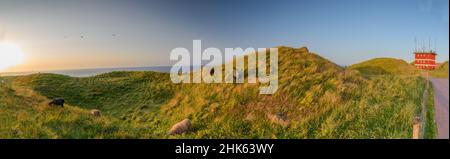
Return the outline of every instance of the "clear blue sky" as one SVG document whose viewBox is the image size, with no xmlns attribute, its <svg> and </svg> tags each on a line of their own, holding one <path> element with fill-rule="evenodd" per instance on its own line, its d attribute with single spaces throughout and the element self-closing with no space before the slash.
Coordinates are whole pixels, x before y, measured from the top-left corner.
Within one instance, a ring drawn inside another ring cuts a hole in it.
<svg viewBox="0 0 450 159">
<path fill-rule="evenodd" d="M 237 0 L 219 1 L 201 0 L 197 1 L 177 0 L 153 1 L 146 0 L 0 0 L 0 40 L 16 42 L 28 56 L 28 63 L 14 69 L 19 70 L 31 69 L 35 70 L 97 67 L 113 67 L 169 65 L 169 54 L 172 49 L 178 47 L 191 48 L 193 38 L 202 40 L 204 48 L 212 46 L 222 49 L 226 47 L 270 47 L 282 45 L 296 47 L 307 46 L 313 51 L 341 65 L 347 65 L 377 57 L 391 57 L 404 59 L 410 62 L 413 58 L 414 38 L 427 40 L 431 37 L 437 41 L 438 61 L 447 61 L 449 56 L 449 0 L 443 0 L 272 0 Z"/>
</svg>

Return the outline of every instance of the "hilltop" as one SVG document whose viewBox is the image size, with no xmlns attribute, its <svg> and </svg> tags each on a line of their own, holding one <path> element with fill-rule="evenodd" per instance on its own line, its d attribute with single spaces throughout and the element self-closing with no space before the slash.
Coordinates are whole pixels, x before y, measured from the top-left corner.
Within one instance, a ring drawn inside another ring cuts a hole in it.
<svg viewBox="0 0 450 159">
<path fill-rule="evenodd" d="M 360 63 L 354 64 L 349 67 L 349 69 L 359 71 L 361 74 L 366 75 L 417 75 L 419 74 L 419 70 L 415 68 L 413 64 L 409 64 L 405 61 L 400 59 L 388 58 L 377 58 L 369 60 Z"/>
<path fill-rule="evenodd" d="M 169 74 L 152 72 L 114 72 L 86 78 L 76 78 L 52 74 L 38 74 L 11 78 L 8 85 L 20 85 L 47 99 L 58 97 L 64 98 L 73 107 L 83 112 L 94 108 L 103 111 L 105 122 L 115 126 L 111 131 L 115 132 L 120 131 L 120 135 L 108 136 L 99 136 L 107 138 L 113 137 L 124 138 L 128 137 L 143 138 L 409 138 L 412 130 L 412 120 L 420 104 L 425 81 L 420 77 L 383 76 L 366 78 L 357 71 L 345 69 L 305 48 L 279 47 L 279 89 L 274 95 L 259 95 L 259 84 L 174 84 L 170 82 Z M 170 136 L 166 133 L 172 125 L 186 118 L 192 120 L 194 128 L 186 134 Z M 4 99 L 16 99 L 17 89 L 10 89 L 11 96 Z M 78 137 L 99 138 L 95 135 L 73 134 Z M 96 120 L 86 116 L 87 125 Z M 73 125 L 68 125 L 65 129 L 78 129 Z M 66 112 L 70 114 L 83 116 L 83 113 Z M 105 128 L 100 127 L 93 130 L 103 132 Z M 54 118 L 64 120 L 67 116 L 59 116 Z M 36 136 L 32 134 L 29 136 L 48 138 L 45 136 Z M 44 126 L 35 129 L 49 129 Z M 25 108 L 30 103 L 23 103 Z M 63 138 L 68 136 L 57 136 Z"/>
</svg>

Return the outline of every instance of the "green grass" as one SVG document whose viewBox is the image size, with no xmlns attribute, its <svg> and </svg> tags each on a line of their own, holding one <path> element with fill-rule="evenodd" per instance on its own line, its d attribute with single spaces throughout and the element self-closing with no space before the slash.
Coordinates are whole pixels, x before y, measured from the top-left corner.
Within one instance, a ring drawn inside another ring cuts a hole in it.
<svg viewBox="0 0 450 159">
<path fill-rule="evenodd" d="M 449 65 L 448 61 L 444 63 L 436 69 L 432 71 L 431 72 L 431 76 L 437 78 L 447 78 L 448 80 L 449 76 Z"/>
<path fill-rule="evenodd" d="M 51 74 L 38 74 L 20 78 L 17 80 L 23 80 L 23 83 L 28 85 L 41 94 L 49 98 L 65 98 L 69 104 L 79 105 L 83 108 L 92 109 L 99 109 L 108 114 L 126 119 L 137 119 L 141 114 L 145 113 L 154 112 L 158 106 L 172 97 L 174 93 L 175 85 L 171 83 L 168 74 L 152 72 L 114 72 L 92 77 L 84 78 L 72 78 L 67 76 Z"/>
<path fill-rule="evenodd" d="M 2 104 L 11 99 L 19 103 L 4 105 L 9 109 L 0 109 L 2 113 L 17 112 L 2 118 L 2 123 L 9 123 L 2 127 L 7 132 L 22 131 L 24 136 L 0 135 L 0 138 L 13 138 L 25 136 L 31 138 L 228 138 L 410 138 L 412 133 L 412 121 L 422 100 L 425 80 L 419 76 L 399 76 L 391 73 L 368 77 L 353 69 L 345 69 L 303 48 L 279 47 L 279 89 L 274 95 L 259 95 L 259 84 L 171 84 L 168 74 L 151 72 L 114 72 L 87 78 L 74 78 L 66 76 L 50 74 L 38 74 L 7 79 L 11 85 L 34 90 L 31 94 L 44 96 L 42 100 L 49 98 L 62 97 L 71 105 L 66 109 L 60 110 L 46 109 L 37 114 L 29 102 L 20 103 L 22 97 L 16 95 L 22 93 L 6 88 L 0 92 L 10 92 L 8 96 L 3 98 Z M 171 126 L 185 118 L 192 119 L 194 129 L 182 135 L 170 136 L 167 133 Z M 11 125 L 18 124 L 15 118 L 18 112 L 25 112 L 24 119 L 31 120 L 27 123 L 28 129 L 20 127 L 16 129 Z M 101 110 L 105 115 L 99 119 L 90 117 L 87 112 L 93 108 Z M 43 130 L 41 134 L 36 134 L 39 130 Z M 33 96 L 27 100 L 33 101 Z"/>
<path fill-rule="evenodd" d="M 360 72 L 361 74 L 366 75 L 418 75 L 420 71 L 416 69 L 413 64 L 408 64 L 406 61 L 398 59 L 390 58 L 376 58 L 374 59 L 373 59 L 356 64 L 350 66 L 349 69 L 356 70 Z"/>
<path fill-rule="evenodd" d="M 26 94 L 17 92 L 7 85 L 3 84 L 0 88 L 0 138 L 48 138 L 52 139 L 63 138 L 136 138 L 146 137 L 144 133 L 140 137 L 142 128 L 138 128 L 121 122 L 113 118 L 107 116 L 99 117 L 94 117 L 90 115 L 88 110 L 82 109 L 75 106 L 66 105 L 64 109 L 48 107 L 45 104 L 46 101 L 40 97 L 32 93 Z M 25 92 L 29 92 L 29 90 L 19 90 Z"/>
<path fill-rule="evenodd" d="M 430 86 L 428 90 L 427 109 L 426 119 L 424 137 L 426 139 L 435 139 L 437 136 L 437 127 L 435 119 L 435 115 L 434 98 L 434 93 L 433 88 L 431 83 L 430 81 L 429 86 Z"/>
<path fill-rule="evenodd" d="M 168 104 L 162 106 L 158 119 L 174 123 L 184 118 L 190 118 L 196 126 L 196 130 L 190 133 L 175 137 L 180 138 L 410 138 L 412 121 L 417 106 L 421 101 L 421 97 L 423 90 L 424 80 L 419 76 L 409 77 L 383 76 L 366 79 L 351 71 L 347 71 L 331 62 L 312 53 L 302 52 L 297 49 L 281 47 L 280 52 L 280 87 L 276 94 L 269 96 L 257 95 L 257 86 L 250 84 L 210 85 L 205 84 L 188 85 L 182 88 Z M 278 116 L 284 118 L 284 122 L 271 119 L 270 116 Z"/>
</svg>

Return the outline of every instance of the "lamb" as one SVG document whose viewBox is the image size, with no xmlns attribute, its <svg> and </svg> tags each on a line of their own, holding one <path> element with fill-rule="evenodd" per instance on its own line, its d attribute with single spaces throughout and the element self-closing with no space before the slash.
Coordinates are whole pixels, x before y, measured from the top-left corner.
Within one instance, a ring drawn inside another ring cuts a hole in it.
<svg viewBox="0 0 450 159">
<path fill-rule="evenodd" d="M 94 117 L 98 117 L 102 115 L 101 114 L 100 110 L 94 109 L 92 111 L 91 109 L 91 113 L 90 111 L 91 115 L 93 115 Z"/>
</svg>

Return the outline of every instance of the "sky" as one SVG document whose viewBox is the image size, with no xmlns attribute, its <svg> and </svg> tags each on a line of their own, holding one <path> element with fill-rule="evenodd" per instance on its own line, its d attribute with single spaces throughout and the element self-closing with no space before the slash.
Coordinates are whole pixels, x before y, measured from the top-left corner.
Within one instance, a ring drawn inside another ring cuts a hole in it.
<svg viewBox="0 0 450 159">
<path fill-rule="evenodd" d="M 438 54 L 438 62 L 449 60 L 449 0 L 246 0 L 211 1 L 207 0 L 129 0 L 125 1 L 117 0 L 0 0 L 0 40 L 16 44 L 26 56 L 25 62 L 6 71 L 30 71 L 111 67 L 165 66 L 173 64 L 169 59 L 171 50 L 178 47 L 184 47 L 191 50 L 193 40 L 202 40 L 202 48 L 215 47 L 223 50 L 230 47 L 253 48 L 283 46 L 299 47 L 306 46 L 312 51 L 340 65 L 349 65 L 377 57 L 388 57 L 399 58 L 409 61 L 413 61 L 414 39 L 436 42 L 436 50 Z"/>
</svg>

